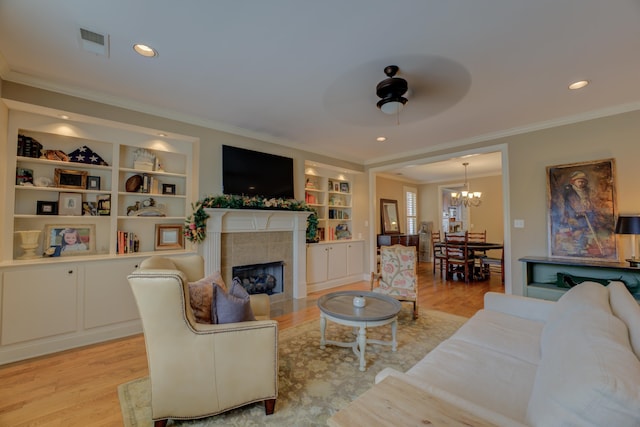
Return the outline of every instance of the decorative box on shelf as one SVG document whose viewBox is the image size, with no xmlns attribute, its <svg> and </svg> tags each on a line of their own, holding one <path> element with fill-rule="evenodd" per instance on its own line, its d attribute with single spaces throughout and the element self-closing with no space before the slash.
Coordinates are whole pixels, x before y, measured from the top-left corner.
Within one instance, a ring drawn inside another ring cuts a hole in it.
<svg viewBox="0 0 640 427">
<path fill-rule="evenodd" d="M 141 161 L 134 161 L 134 169 L 146 171 L 153 171 L 154 169 L 154 164 L 149 162 Z"/>
</svg>

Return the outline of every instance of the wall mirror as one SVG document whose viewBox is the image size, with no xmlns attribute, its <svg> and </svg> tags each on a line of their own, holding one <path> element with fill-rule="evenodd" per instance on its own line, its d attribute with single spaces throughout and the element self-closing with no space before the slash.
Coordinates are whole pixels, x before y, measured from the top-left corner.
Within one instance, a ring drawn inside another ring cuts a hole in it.
<svg viewBox="0 0 640 427">
<path fill-rule="evenodd" d="M 381 225 L 381 230 L 382 234 L 400 234 L 399 217 L 398 209 L 398 205 L 396 200 L 384 199 L 380 199 Z"/>
</svg>

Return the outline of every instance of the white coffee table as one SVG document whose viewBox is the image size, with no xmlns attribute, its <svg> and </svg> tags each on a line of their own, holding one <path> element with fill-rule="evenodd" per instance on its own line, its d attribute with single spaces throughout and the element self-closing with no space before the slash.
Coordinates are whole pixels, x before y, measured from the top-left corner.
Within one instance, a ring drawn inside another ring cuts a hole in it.
<svg viewBox="0 0 640 427">
<path fill-rule="evenodd" d="M 341 291 L 324 295 L 317 302 L 320 312 L 320 330 L 321 336 L 320 347 L 324 349 L 327 344 L 343 347 L 351 347 L 353 351 L 359 358 L 359 370 L 364 372 L 366 368 L 365 355 L 366 344 L 369 343 L 392 346 L 392 352 L 397 350 L 396 334 L 397 330 L 397 315 L 401 308 L 400 302 L 393 298 L 373 292 L 353 291 Z M 327 320 L 346 326 L 358 327 L 359 329 L 356 339 L 352 342 L 331 341 L 325 339 L 326 324 Z M 385 341 L 366 338 L 366 328 L 391 324 L 392 332 L 392 341 Z M 353 301 L 356 296 L 365 297 L 366 305 L 361 308 L 354 306 Z"/>
</svg>

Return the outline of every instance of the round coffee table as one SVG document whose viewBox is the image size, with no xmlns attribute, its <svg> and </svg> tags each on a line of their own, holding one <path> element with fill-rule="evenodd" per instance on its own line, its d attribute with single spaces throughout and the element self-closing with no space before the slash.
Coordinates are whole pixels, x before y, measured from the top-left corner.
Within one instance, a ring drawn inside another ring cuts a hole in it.
<svg viewBox="0 0 640 427">
<path fill-rule="evenodd" d="M 343 347 L 351 347 L 360 361 L 359 370 L 364 372 L 366 368 L 365 355 L 366 344 L 371 343 L 391 346 L 394 352 L 397 348 L 396 336 L 397 326 L 397 315 L 401 308 L 400 301 L 385 295 L 372 292 L 360 291 L 340 291 L 321 296 L 317 303 L 320 310 L 320 330 L 321 336 L 320 347 L 324 349 L 326 344 L 330 344 Z M 358 327 L 359 331 L 356 340 L 352 342 L 344 342 L 325 340 L 326 320 L 346 326 Z M 392 341 L 385 341 L 366 338 L 366 328 L 381 326 L 391 323 L 392 331 Z M 354 297 L 364 297 L 366 304 L 361 308 L 354 306 Z"/>
</svg>

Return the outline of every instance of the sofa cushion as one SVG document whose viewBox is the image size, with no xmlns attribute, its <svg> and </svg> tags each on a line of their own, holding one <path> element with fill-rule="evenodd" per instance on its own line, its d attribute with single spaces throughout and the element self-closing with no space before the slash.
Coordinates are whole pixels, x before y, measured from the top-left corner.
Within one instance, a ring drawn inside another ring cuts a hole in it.
<svg viewBox="0 0 640 427">
<path fill-rule="evenodd" d="M 571 315 L 575 312 L 583 310 L 596 310 L 610 313 L 609 293 L 606 287 L 594 282 L 584 282 L 570 289 L 561 296 L 551 309 L 545 326 L 543 330 L 542 343 L 542 351 L 544 352 L 545 342 L 545 335 L 551 331 L 555 325 L 565 317 Z"/>
<path fill-rule="evenodd" d="M 463 340 L 469 343 L 496 351 L 525 361 L 534 364 L 538 364 L 540 360 L 540 338 L 544 323 L 522 318 L 491 310 L 480 310 L 457 331 L 453 338 L 459 340 Z"/>
<path fill-rule="evenodd" d="M 406 374 L 417 379 L 418 386 L 428 391 L 433 387 L 439 388 L 479 406 L 504 415 L 509 418 L 524 422 L 528 403 L 536 373 L 537 365 L 525 361 L 485 347 L 476 345 L 456 338 L 455 335 L 442 343 L 406 372 Z"/>
<path fill-rule="evenodd" d="M 637 426 L 640 419 L 640 362 L 630 348 L 627 330 L 623 322 L 612 314 L 602 310 L 579 310 L 564 316 L 555 326 L 542 349 L 542 358 L 538 368 L 532 393 L 527 410 L 527 421 L 534 426 L 578 425 L 583 426 Z"/>
<path fill-rule="evenodd" d="M 640 359 L 640 305 L 630 293 L 624 283 L 620 282 L 612 282 L 608 287 L 609 291 L 610 303 L 613 314 L 624 322 L 627 327 L 631 346 L 636 356 Z"/>
<path fill-rule="evenodd" d="M 228 293 L 219 287 L 215 287 L 216 294 L 215 299 L 215 314 L 214 320 L 220 324 L 255 320 L 250 303 L 250 297 L 244 288 L 240 283 L 239 279 L 234 278 Z"/>
<path fill-rule="evenodd" d="M 190 305 L 193 311 L 197 323 L 206 323 L 208 324 L 215 323 L 215 311 L 211 309 L 216 306 L 214 303 L 216 295 L 214 288 L 216 286 L 226 289 L 225 284 L 219 272 L 215 272 L 209 276 L 201 279 L 196 282 L 188 282 L 189 289 Z"/>
</svg>

